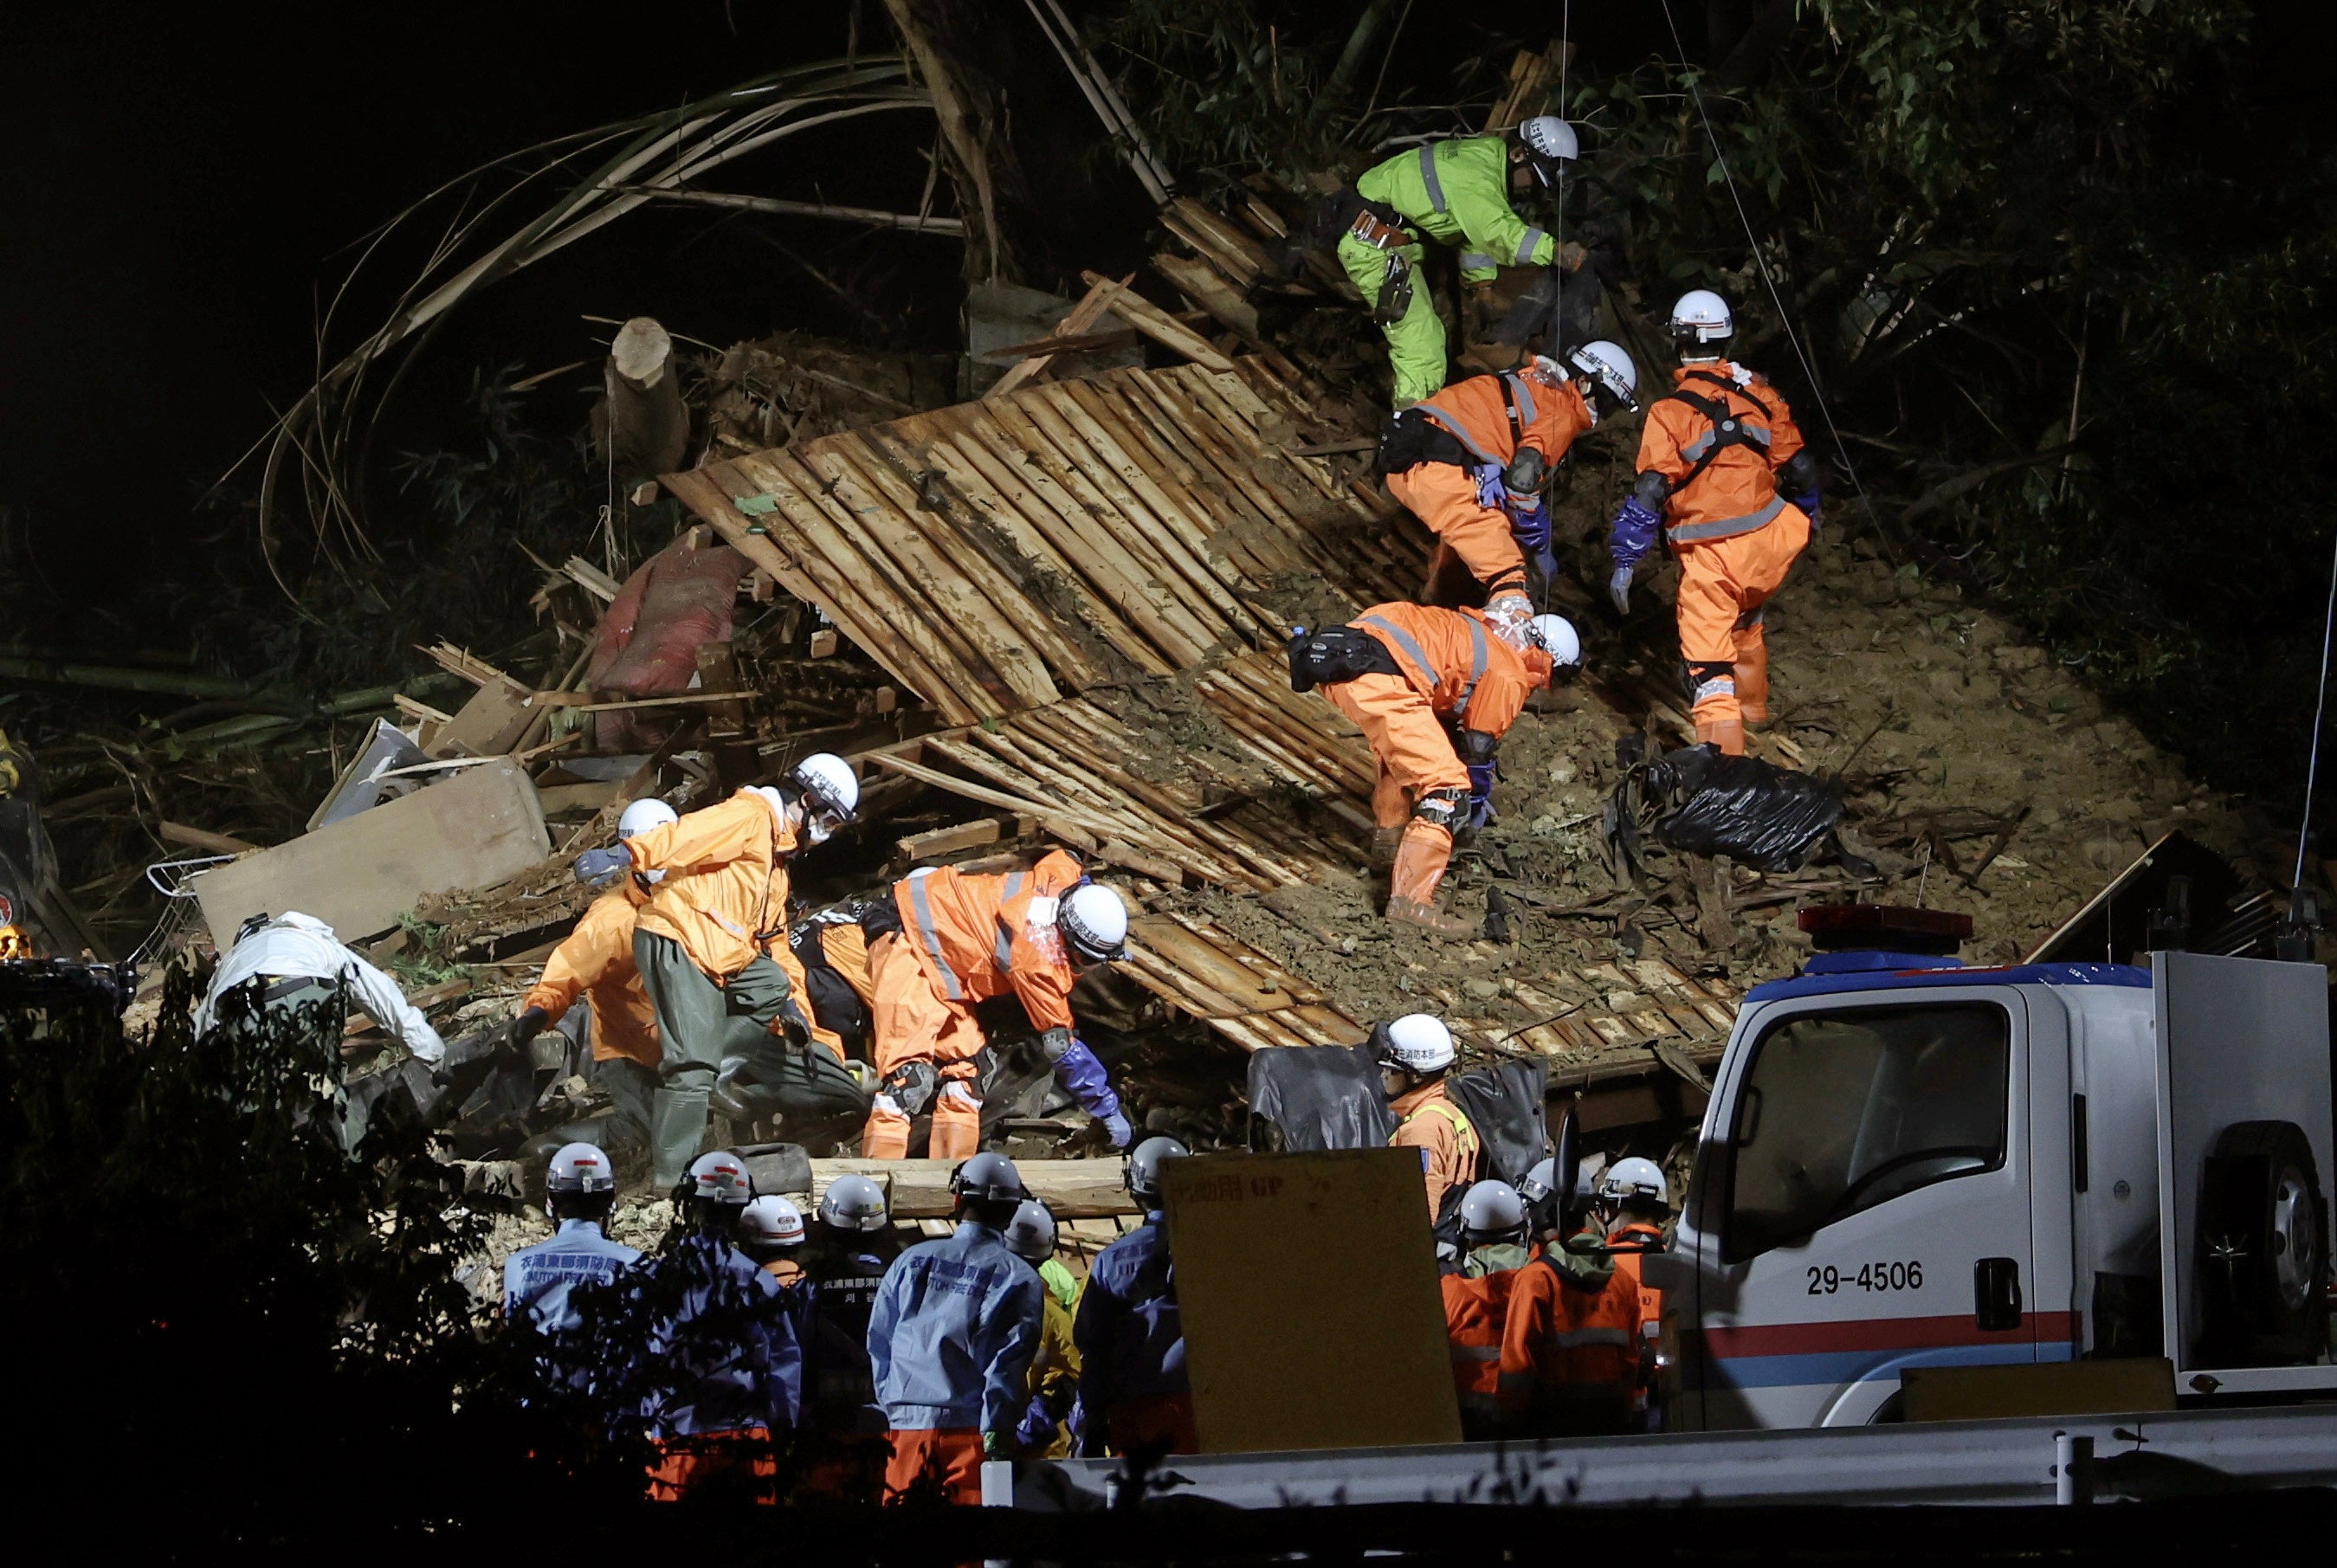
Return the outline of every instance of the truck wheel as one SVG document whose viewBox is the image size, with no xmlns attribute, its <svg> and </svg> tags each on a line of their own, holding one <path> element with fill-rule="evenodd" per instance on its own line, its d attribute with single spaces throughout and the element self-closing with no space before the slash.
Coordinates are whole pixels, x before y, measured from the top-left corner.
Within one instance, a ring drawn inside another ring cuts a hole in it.
<svg viewBox="0 0 2337 1568">
<path fill-rule="evenodd" d="M 2234 1123 L 2221 1132 L 2203 1171 L 2196 1260 L 2204 1310 L 2199 1350 L 2211 1365 L 2241 1366 L 2293 1364 L 2315 1360 L 2329 1339 L 2322 1287 L 2328 1259 L 2327 1206 L 2310 1143 L 2295 1123 L 2265 1121 Z"/>
</svg>

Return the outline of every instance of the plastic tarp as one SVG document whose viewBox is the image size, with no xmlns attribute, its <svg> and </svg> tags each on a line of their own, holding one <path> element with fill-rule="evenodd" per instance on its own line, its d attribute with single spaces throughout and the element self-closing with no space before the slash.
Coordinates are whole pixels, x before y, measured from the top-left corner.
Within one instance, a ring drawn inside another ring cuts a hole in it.
<svg viewBox="0 0 2337 1568">
<path fill-rule="evenodd" d="M 703 643 L 728 641 L 733 629 L 733 603 L 738 583 L 748 571 L 746 559 L 728 545 L 690 547 L 699 531 L 689 531 L 640 566 L 627 580 L 601 618 L 588 671 L 588 684 L 595 692 L 617 692 L 631 698 L 674 695 L 688 690 L 698 673 L 697 652 Z M 672 710 L 614 710 L 597 715 L 597 747 L 603 751 L 653 749 L 679 720 Z"/>
<path fill-rule="evenodd" d="M 1250 1112 L 1278 1128 L 1286 1152 L 1385 1147 L 1398 1125 L 1382 1093 L 1380 1075 L 1368 1043 L 1361 1046 L 1265 1047 L 1254 1053 L 1249 1061 L 1247 1088 Z"/>
<path fill-rule="evenodd" d="M 1724 856 L 1764 872 L 1781 873 L 1798 869 L 1815 855 L 1843 818 L 1843 803 L 1836 789 L 1820 779 L 1749 757 L 1726 755 L 1708 743 L 1668 753 L 1648 767 L 1646 791 L 1650 799 L 1667 801 L 1672 808 L 1654 825 L 1657 839 L 1677 851 L 1703 856 Z"/>
<path fill-rule="evenodd" d="M 1547 1065 L 1540 1060 L 1518 1060 L 1453 1074 L 1447 1078 L 1447 1095 L 1476 1128 L 1482 1146 L 1479 1179 L 1501 1180 L 1515 1186 L 1532 1167 L 1550 1152 L 1546 1116 Z"/>
</svg>

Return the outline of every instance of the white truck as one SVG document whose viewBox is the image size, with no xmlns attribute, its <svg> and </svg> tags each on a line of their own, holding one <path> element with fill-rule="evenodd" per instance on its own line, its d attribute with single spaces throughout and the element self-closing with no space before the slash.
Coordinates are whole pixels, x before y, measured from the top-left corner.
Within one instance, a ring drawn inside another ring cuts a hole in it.
<svg viewBox="0 0 2337 1568">
<path fill-rule="evenodd" d="M 2337 1485 L 2337 1367 L 2330 1361 L 2327 1174 L 2332 1166 L 2328 972 L 2321 965 L 2162 952 L 2147 966 L 2053 963 L 1980 969 L 1931 953 L 1822 951 L 1796 975 L 1748 994 L 1715 1075 L 1675 1244 L 1640 1259 L 1644 1282 L 1663 1291 L 1659 1434 L 1517 1443 L 1186 1456 L 1139 1485 L 1242 1508 L 1501 1498 L 1585 1504 L 2040 1502 L 2153 1494 L 2158 1485 Z M 1903 1376 L 1926 1367 L 2029 1366 L 2078 1397 L 2057 1416 L 1904 1421 Z M 985 1502 L 1044 1510 L 1099 1507 L 1130 1483 L 1117 1460 L 985 1465 Z M 2085 1367 L 2119 1361 L 2175 1386 L 2153 1408 L 2084 1403 Z M 1850 927 L 1888 917 L 1868 906 L 1841 918 Z"/>
</svg>

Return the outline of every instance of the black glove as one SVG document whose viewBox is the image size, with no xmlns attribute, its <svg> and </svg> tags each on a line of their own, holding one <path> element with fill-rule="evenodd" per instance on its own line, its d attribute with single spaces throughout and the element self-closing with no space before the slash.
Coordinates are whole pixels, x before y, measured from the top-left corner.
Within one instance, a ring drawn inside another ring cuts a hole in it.
<svg viewBox="0 0 2337 1568">
<path fill-rule="evenodd" d="M 529 1044 L 550 1023 L 550 1014 L 542 1007 L 529 1006 L 513 1018 L 507 1026 L 504 1044 L 505 1050 L 513 1054 L 523 1053 Z"/>
</svg>

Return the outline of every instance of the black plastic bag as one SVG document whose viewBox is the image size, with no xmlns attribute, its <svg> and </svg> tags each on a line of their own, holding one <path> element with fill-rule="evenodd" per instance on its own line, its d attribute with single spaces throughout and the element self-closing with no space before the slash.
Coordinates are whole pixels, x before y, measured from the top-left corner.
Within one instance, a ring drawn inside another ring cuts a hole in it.
<svg viewBox="0 0 2337 1568">
<path fill-rule="evenodd" d="M 1383 1096 L 1380 1071 L 1369 1044 L 1360 1046 L 1266 1047 L 1253 1053 L 1249 1062 L 1247 1085 L 1250 1113 L 1279 1128 L 1284 1150 L 1290 1152 L 1386 1147 L 1398 1124 Z"/>
<path fill-rule="evenodd" d="M 1843 818 L 1843 803 L 1834 787 L 1812 775 L 1783 769 L 1754 758 L 1724 755 L 1707 743 L 1671 752 L 1648 766 L 1645 783 L 1648 798 L 1668 801 L 1673 808 L 1654 825 L 1657 839 L 1676 851 L 1702 856 L 1725 856 L 1762 871 L 1775 873 L 1795 871 L 1814 858 Z"/>
<path fill-rule="evenodd" d="M 1550 1152 L 1546 1117 L 1547 1064 L 1540 1060 L 1507 1061 L 1497 1065 L 1452 1074 L 1446 1079 L 1447 1097 L 1467 1116 L 1478 1135 L 1481 1149 L 1478 1180 L 1501 1180 L 1514 1186 Z"/>
</svg>

